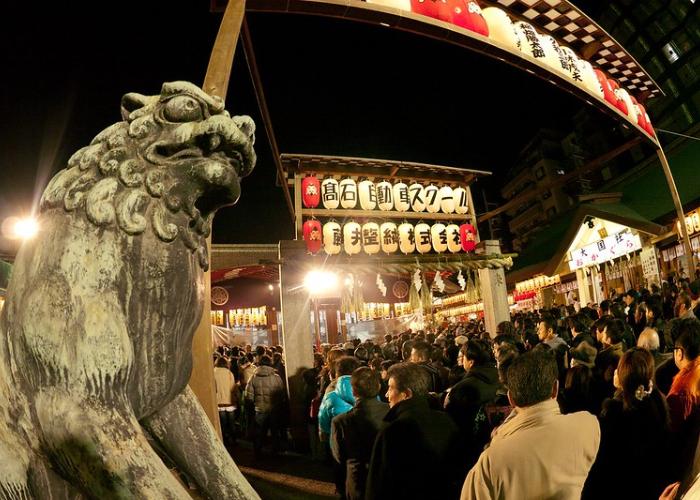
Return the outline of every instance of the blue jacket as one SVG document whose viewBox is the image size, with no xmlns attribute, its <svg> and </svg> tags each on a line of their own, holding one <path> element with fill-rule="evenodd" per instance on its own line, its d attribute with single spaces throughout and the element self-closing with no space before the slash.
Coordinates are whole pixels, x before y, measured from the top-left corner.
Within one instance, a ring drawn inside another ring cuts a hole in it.
<svg viewBox="0 0 700 500">
<path fill-rule="evenodd" d="M 321 403 L 318 418 L 320 432 L 330 435 L 331 430 L 331 423 L 334 417 L 347 412 L 353 408 L 355 401 L 352 391 L 351 384 L 351 375 L 345 375 L 338 378 L 336 385 L 335 390 L 325 394 Z"/>
</svg>

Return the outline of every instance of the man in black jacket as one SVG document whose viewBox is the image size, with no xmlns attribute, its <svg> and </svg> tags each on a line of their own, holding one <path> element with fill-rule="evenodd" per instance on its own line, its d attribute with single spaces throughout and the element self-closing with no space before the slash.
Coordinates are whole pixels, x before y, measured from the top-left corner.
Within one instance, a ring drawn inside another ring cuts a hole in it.
<svg viewBox="0 0 700 500">
<path fill-rule="evenodd" d="M 410 361 L 422 367 L 427 372 L 430 377 L 431 381 L 429 392 L 438 393 L 442 392 L 443 389 L 440 375 L 437 369 L 430 364 L 431 358 L 431 345 L 424 341 L 418 341 L 413 345 L 411 350 Z"/>
<path fill-rule="evenodd" d="M 427 371 L 412 363 L 399 363 L 389 369 L 389 388 L 387 393 L 390 409 L 384 420 L 385 425 L 377 436 L 371 458 L 365 496 L 366 500 L 419 499 L 449 499 L 458 496 L 460 484 L 464 478 L 460 469 L 458 429 L 446 413 L 429 409 L 427 398 L 431 381 Z"/>
<path fill-rule="evenodd" d="M 489 435 L 478 435 L 480 426 L 476 425 L 476 419 L 483 405 L 493 402 L 500 384 L 497 369 L 491 355 L 489 345 L 483 340 L 471 339 L 462 347 L 463 359 L 463 365 L 466 372 L 465 377 L 451 389 L 445 400 L 445 409 L 452 418 L 460 430 L 461 438 L 464 443 L 464 453 L 466 460 L 464 474 L 473 466 L 490 437 Z"/>
<path fill-rule="evenodd" d="M 388 404 L 376 400 L 380 389 L 379 377 L 375 371 L 367 367 L 360 367 L 351 374 L 351 383 L 353 394 L 356 400 L 354 408 L 348 412 L 338 416 L 332 419 L 330 445 L 333 456 L 343 472 L 343 482 L 337 485 L 339 496 L 344 499 L 351 500 L 359 500 L 364 498 L 364 494 L 367 472 L 376 435 L 389 409 Z"/>
</svg>

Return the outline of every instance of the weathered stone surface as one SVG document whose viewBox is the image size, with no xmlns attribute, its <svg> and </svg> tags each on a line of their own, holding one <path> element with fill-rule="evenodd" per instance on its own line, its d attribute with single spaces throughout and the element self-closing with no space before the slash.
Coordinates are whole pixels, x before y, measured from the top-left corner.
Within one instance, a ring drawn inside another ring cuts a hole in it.
<svg viewBox="0 0 700 500">
<path fill-rule="evenodd" d="M 202 315 L 203 273 L 208 267 L 206 240 L 215 210 L 236 202 L 240 193 L 239 179 L 249 173 L 255 164 L 254 125 L 250 117 L 229 117 L 221 102 L 188 82 L 164 83 L 160 96 L 128 94 L 122 98 L 122 121 L 104 130 L 86 147 L 73 154 L 66 168 L 52 179 L 41 198 L 40 235 L 23 246 L 19 252 L 0 321 L 0 499 L 51 498 L 190 498 L 148 443 L 146 431 L 209 498 L 258 498 L 213 432 L 204 413 L 187 386 L 191 370 L 192 337 Z"/>
</svg>

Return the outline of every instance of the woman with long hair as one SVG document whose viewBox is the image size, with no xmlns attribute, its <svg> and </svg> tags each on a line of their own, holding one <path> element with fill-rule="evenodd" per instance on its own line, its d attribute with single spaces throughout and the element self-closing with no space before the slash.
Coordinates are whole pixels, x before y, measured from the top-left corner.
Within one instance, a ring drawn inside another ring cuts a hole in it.
<svg viewBox="0 0 700 500">
<path fill-rule="evenodd" d="M 670 481 L 668 440 L 670 432 L 668 408 L 663 396 L 655 386 L 654 377 L 655 366 L 653 356 L 646 349 L 635 347 L 624 353 L 614 374 L 615 397 L 605 400 L 600 416 L 601 442 L 597 457 L 584 487 L 582 498 L 612 498 L 657 499 Z"/>
</svg>

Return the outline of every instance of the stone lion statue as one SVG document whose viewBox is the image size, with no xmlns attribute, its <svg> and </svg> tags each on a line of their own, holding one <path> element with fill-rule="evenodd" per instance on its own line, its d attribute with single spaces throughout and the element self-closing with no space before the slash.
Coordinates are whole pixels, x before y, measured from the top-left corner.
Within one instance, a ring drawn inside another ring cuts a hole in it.
<svg viewBox="0 0 700 500">
<path fill-rule="evenodd" d="M 236 202 L 240 193 L 239 180 L 254 168 L 254 122 L 246 116 L 229 116 L 219 99 L 186 82 L 165 83 L 159 96 L 130 93 L 121 98 L 122 120 L 99 133 L 90 144 L 73 155 L 65 169 L 52 178 L 40 202 L 40 235 L 20 248 L 0 321 L 0 499 L 53 498 L 100 498 L 171 499 L 191 498 L 163 462 L 163 456 L 193 480 L 206 498 L 258 499 L 224 448 L 188 385 L 192 364 L 192 339 L 201 317 L 204 294 L 203 272 L 209 267 L 206 241 L 216 209 Z"/>
</svg>

